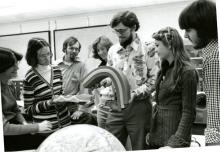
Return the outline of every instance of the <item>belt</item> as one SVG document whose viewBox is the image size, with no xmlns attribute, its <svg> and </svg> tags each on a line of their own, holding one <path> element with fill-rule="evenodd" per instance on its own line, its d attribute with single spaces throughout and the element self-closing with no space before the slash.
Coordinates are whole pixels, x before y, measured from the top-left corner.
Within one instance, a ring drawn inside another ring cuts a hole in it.
<svg viewBox="0 0 220 152">
<path fill-rule="evenodd" d="M 130 104 L 125 104 L 123 109 L 122 107 L 121 109 L 121 105 L 120 107 L 119 102 L 118 104 L 116 100 L 107 100 L 106 102 L 106 106 L 110 107 L 110 111 L 115 112 L 113 111 L 118 112 L 122 111 L 120 110 L 125 110 L 129 105 Z"/>
</svg>

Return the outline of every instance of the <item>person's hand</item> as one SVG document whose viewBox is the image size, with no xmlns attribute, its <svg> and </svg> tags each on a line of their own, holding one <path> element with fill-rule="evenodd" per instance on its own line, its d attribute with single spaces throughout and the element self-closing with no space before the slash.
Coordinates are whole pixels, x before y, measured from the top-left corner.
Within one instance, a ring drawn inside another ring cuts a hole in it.
<svg viewBox="0 0 220 152">
<path fill-rule="evenodd" d="M 165 147 L 161 147 L 158 149 L 171 149 L 173 147 L 167 146 L 163 146 Z"/>
<path fill-rule="evenodd" d="M 138 95 L 134 92 L 132 92 L 131 95 L 129 102 L 130 103 L 134 102 L 133 101 L 137 96 Z"/>
<path fill-rule="evenodd" d="M 94 100 L 90 100 L 90 101 L 84 104 L 83 106 L 86 108 L 88 108 L 95 104 Z"/>
<path fill-rule="evenodd" d="M 81 111 L 76 111 L 72 114 L 71 118 L 72 116 L 72 119 L 76 120 L 80 118 L 80 116 L 84 113 Z"/>
<path fill-rule="evenodd" d="M 146 138 L 146 144 L 149 145 L 150 145 L 149 141 L 150 135 L 150 133 L 147 133 Z"/>
<path fill-rule="evenodd" d="M 41 132 L 46 131 L 50 131 L 52 128 L 52 124 L 48 121 L 44 121 L 38 124 L 39 126 L 39 127 L 38 131 Z"/>
</svg>

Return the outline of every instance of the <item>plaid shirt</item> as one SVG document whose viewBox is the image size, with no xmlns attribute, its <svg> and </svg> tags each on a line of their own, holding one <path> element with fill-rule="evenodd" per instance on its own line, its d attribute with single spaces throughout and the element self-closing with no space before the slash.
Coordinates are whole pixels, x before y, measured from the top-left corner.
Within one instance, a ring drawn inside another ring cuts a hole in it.
<svg viewBox="0 0 220 152">
<path fill-rule="evenodd" d="M 205 130 L 206 143 L 209 144 L 220 144 L 220 79 L 219 58 L 218 40 L 213 40 L 202 50 L 203 54 L 203 72 L 204 90 L 206 94 L 207 98 L 207 115 L 208 113 L 207 122 L 207 127 Z"/>
<path fill-rule="evenodd" d="M 108 53 L 108 63 L 107 65 L 114 67 L 122 71 L 126 76 L 128 80 L 131 90 L 132 91 L 134 91 L 137 95 L 144 94 L 150 94 L 153 88 L 159 68 L 159 58 L 157 54 L 156 56 L 155 49 L 149 49 L 149 47 L 145 44 L 141 43 L 141 42 L 138 36 L 136 34 L 136 38 L 132 41 L 132 43 L 125 48 L 123 48 L 120 44 L 116 44 L 110 48 L 109 52 Z"/>
</svg>

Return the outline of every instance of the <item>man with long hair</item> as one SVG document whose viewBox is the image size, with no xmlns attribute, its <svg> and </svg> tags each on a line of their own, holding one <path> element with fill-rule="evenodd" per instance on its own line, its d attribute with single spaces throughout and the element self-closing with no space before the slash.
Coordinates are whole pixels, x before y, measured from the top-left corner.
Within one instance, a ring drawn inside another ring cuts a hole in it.
<svg viewBox="0 0 220 152">
<path fill-rule="evenodd" d="M 206 0 L 197 0 L 190 5 L 185 8 L 181 13 L 179 17 L 179 22 L 180 28 L 185 30 L 185 37 L 189 39 L 192 43 L 195 49 L 202 49 L 203 57 L 203 74 L 204 90 L 206 94 L 207 98 L 207 127 L 205 133 L 206 145 L 220 145 L 220 79 L 219 58 L 218 39 L 217 26 L 216 9 L 216 5 L 214 2 Z"/>
</svg>

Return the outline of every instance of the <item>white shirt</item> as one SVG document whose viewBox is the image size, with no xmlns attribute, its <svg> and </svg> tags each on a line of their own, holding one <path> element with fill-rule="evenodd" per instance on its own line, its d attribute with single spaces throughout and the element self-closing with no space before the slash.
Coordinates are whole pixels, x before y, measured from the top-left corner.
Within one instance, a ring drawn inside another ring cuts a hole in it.
<svg viewBox="0 0 220 152">
<path fill-rule="evenodd" d="M 45 65 L 47 66 L 41 65 L 38 64 L 36 68 L 37 72 L 49 83 L 50 83 L 51 77 L 51 65 Z"/>
</svg>

